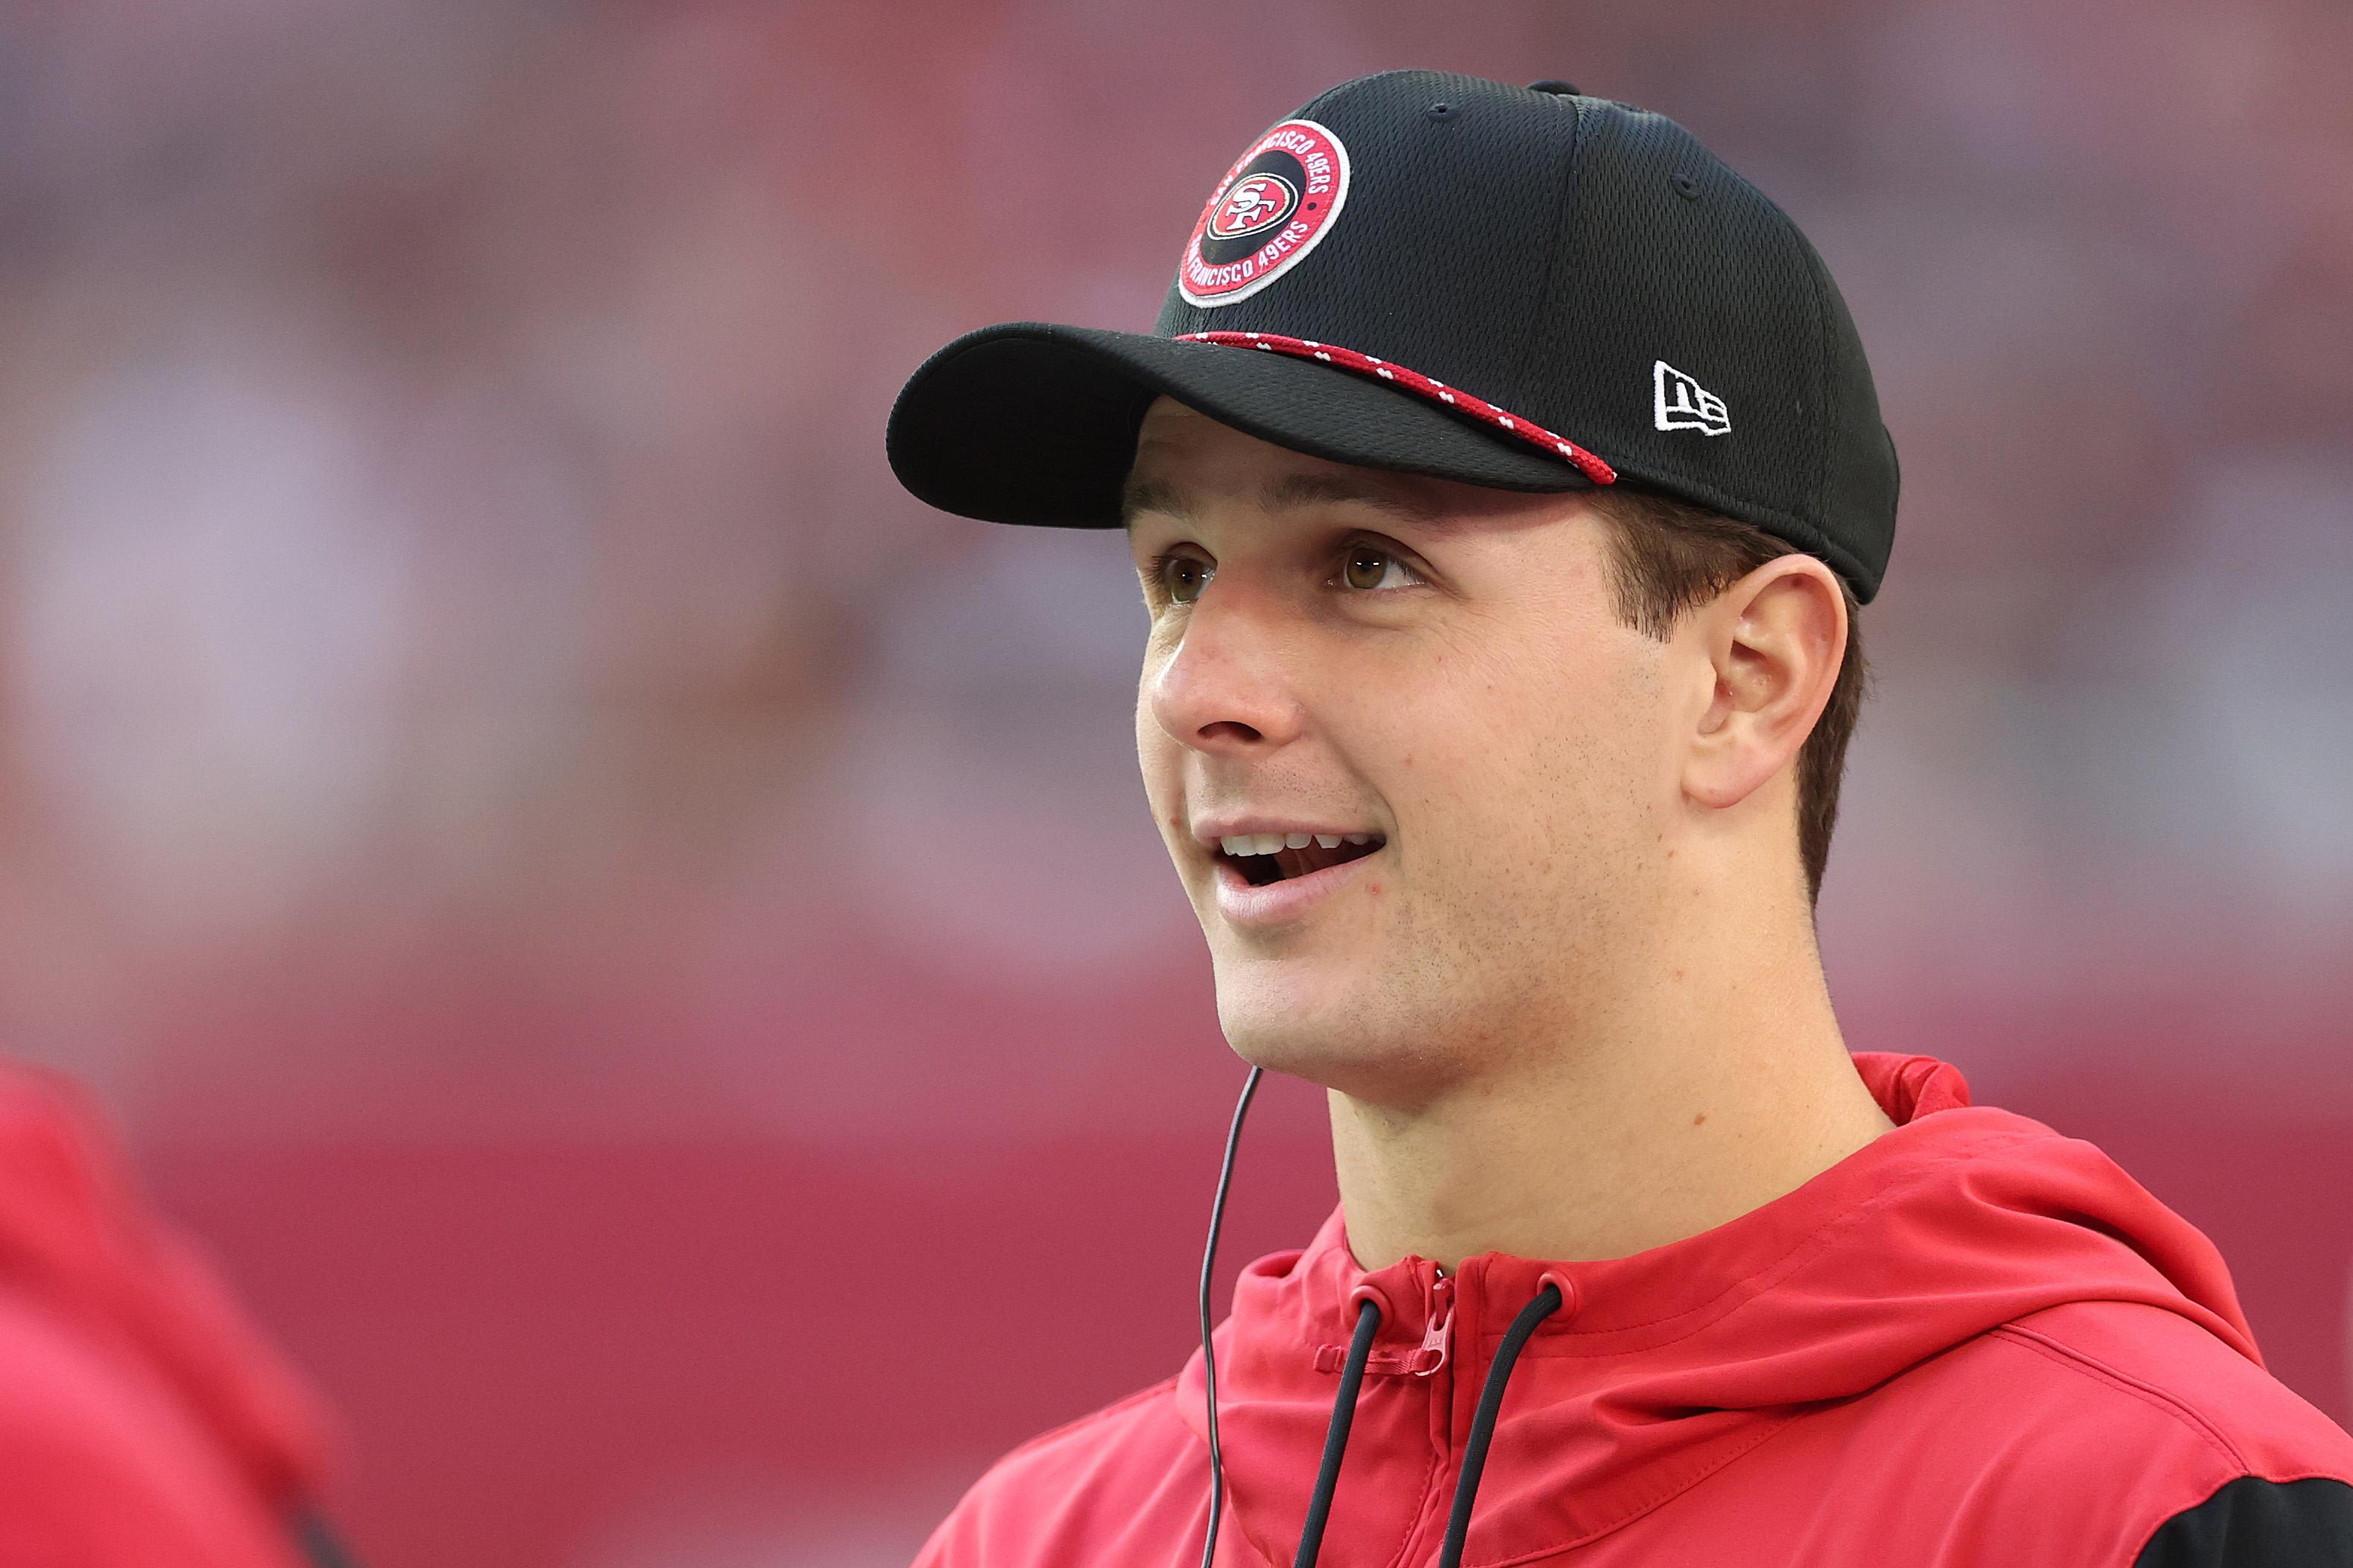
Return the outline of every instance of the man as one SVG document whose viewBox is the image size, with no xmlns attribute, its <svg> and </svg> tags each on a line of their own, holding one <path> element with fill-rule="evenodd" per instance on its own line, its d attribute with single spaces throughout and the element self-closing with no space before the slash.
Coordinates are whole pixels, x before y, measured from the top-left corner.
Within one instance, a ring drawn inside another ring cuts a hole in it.
<svg viewBox="0 0 2353 1568">
<path fill-rule="evenodd" d="M 2292 1568 L 2353 1562 L 2353 1441 L 2265 1374 L 2214 1249 L 2093 1149 L 1968 1100 L 1957 1073 L 1927 1058 L 1847 1055 L 1824 985 L 1810 920 L 1861 685 L 1854 614 L 1877 590 L 1893 536 L 1897 473 L 1859 342 L 1828 273 L 1787 217 L 1669 121 L 1548 82 L 1527 90 L 1432 73 L 1389 73 L 1334 89 L 1255 142 L 1210 196 L 1153 336 L 1017 323 L 968 335 L 921 369 L 892 416 L 892 460 L 911 490 L 946 510 L 1002 521 L 1127 528 L 1152 616 L 1136 721 L 1149 800 L 1210 943 L 1224 1030 L 1245 1059 L 1327 1086 L 1343 1208 L 1307 1248 L 1250 1265 L 1213 1349 L 1172 1380 L 1019 1449 L 982 1479 L 926 1549 L 930 1568 L 1124 1568 L 1187 1563 L 2052 1564 Z"/>
</svg>

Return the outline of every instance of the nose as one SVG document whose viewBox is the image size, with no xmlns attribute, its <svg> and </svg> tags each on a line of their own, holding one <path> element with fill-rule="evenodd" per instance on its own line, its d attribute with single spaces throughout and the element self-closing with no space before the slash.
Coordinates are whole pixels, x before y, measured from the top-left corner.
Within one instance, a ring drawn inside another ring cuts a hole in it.
<svg viewBox="0 0 2353 1568">
<path fill-rule="evenodd" d="M 1288 679 L 1291 661 L 1276 609 L 1240 585 L 1214 581 L 1191 610 L 1179 642 L 1145 673 L 1145 697 L 1154 720 L 1171 739 L 1196 752 L 1240 758 L 1268 753 L 1296 737 L 1301 726 L 1300 710 Z"/>
</svg>

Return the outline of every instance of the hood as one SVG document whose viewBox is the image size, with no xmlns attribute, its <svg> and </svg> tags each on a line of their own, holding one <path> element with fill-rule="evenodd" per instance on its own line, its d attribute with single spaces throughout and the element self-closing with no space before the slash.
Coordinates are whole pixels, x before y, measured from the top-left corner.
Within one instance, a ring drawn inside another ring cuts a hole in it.
<svg viewBox="0 0 2353 1568">
<path fill-rule="evenodd" d="M 125 1162 L 82 1097 L 63 1078 L 0 1063 L 0 1290 L 32 1301 L 155 1368 L 269 1501 L 282 1504 L 317 1489 L 324 1447 L 322 1419 L 301 1382 L 266 1346 L 193 1248 L 147 1208 Z"/>
<path fill-rule="evenodd" d="M 1219 1338 L 1221 1437 L 1235 1525 L 1268 1562 L 1289 1562 L 1304 1518 L 1360 1289 L 1376 1293 L 1384 1310 L 1324 1548 L 1325 1562 L 1362 1561 L 1374 1542 L 1386 1556 L 1413 1530 L 1432 1489 L 1450 1489 L 1489 1361 L 1511 1320 L 1551 1279 L 1560 1284 L 1566 1305 L 1537 1328 L 1513 1373 L 1479 1492 L 1472 1563 L 1496 1564 L 1574 1546 L 1618 1529 L 1736 1458 L 1819 1403 L 1855 1395 L 1992 1328 L 2070 1300 L 2137 1301 L 2187 1318 L 2259 1365 L 2260 1358 L 2215 1248 L 2092 1146 L 2003 1110 L 1970 1106 L 1960 1073 L 1928 1058 L 1858 1054 L 1855 1065 L 1897 1128 L 1795 1191 L 1714 1231 L 1622 1259 L 1556 1263 L 1487 1253 L 1448 1278 L 1419 1258 L 1368 1273 L 1354 1263 L 1337 1212 L 1305 1251 L 1276 1254 L 1247 1267 Z M 1203 1377 L 1198 1351 L 1180 1383 L 1177 1410 L 1199 1429 Z"/>
</svg>

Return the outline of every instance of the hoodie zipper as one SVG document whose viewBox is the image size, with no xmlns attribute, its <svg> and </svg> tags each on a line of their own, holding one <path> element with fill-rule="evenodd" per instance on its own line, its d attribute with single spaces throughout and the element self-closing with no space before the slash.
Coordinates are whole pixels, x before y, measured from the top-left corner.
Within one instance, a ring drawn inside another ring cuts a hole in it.
<svg viewBox="0 0 2353 1568">
<path fill-rule="evenodd" d="M 1415 1353 L 1411 1368 L 1415 1376 L 1430 1377 L 1445 1366 L 1449 1358 L 1454 1308 L 1454 1280 L 1433 1271 L 1433 1280 L 1426 1294 L 1426 1331 L 1420 1345 Z"/>
<path fill-rule="evenodd" d="M 1438 1459 L 1402 1550 L 1417 1561 L 1434 1555 L 1450 1509 L 1461 1436 L 1454 1408 L 1457 1386 L 1465 1371 L 1461 1348 L 1455 1343 L 1455 1327 L 1462 1280 L 1441 1273 L 1431 1264 L 1425 1287 L 1426 1328 L 1420 1347 L 1416 1351 L 1414 1372 L 1425 1382 L 1429 1401 L 1429 1434 Z"/>
<path fill-rule="evenodd" d="M 1446 1355 L 1443 1373 L 1431 1386 L 1440 1452 L 1450 1468 L 1459 1459 L 1471 1426 L 1486 1368 L 1482 1353 L 1481 1321 L 1487 1306 L 1487 1278 L 1482 1259 L 1473 1258 L 1432 1288 L 1445 1287 L 1445 1296 L 1431 1298 L 1445 1314 Z M 1446 1485 L 1446 1497 L 1436 1500 L 1441 1526 L 1445 1508 L 1451 1504 L 1451 1480 Z"/>
</svg>

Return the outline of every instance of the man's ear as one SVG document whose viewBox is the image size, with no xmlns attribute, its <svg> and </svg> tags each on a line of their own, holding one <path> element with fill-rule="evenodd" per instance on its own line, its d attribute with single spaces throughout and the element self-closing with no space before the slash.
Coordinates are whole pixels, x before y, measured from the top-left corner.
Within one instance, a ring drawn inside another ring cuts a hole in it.
<svg viewBox="0 0 2353 1568">
<path fill-rule="evenodd" d="M 1684 633 L 1696 637 L 1715 673 L 1714 692 L 1691 742 L 1683 780 L 1685 795 L 1699 805 L 1719 809 L 1738 805 L 1795 758 L 1831 695 L 1843 658 L 1848 633 L 1847 611 L 1839 581 L 1828 566 L 1811 556 L 1791 553 L 1762 564 L 1691 616 Z"/>
</svg>

